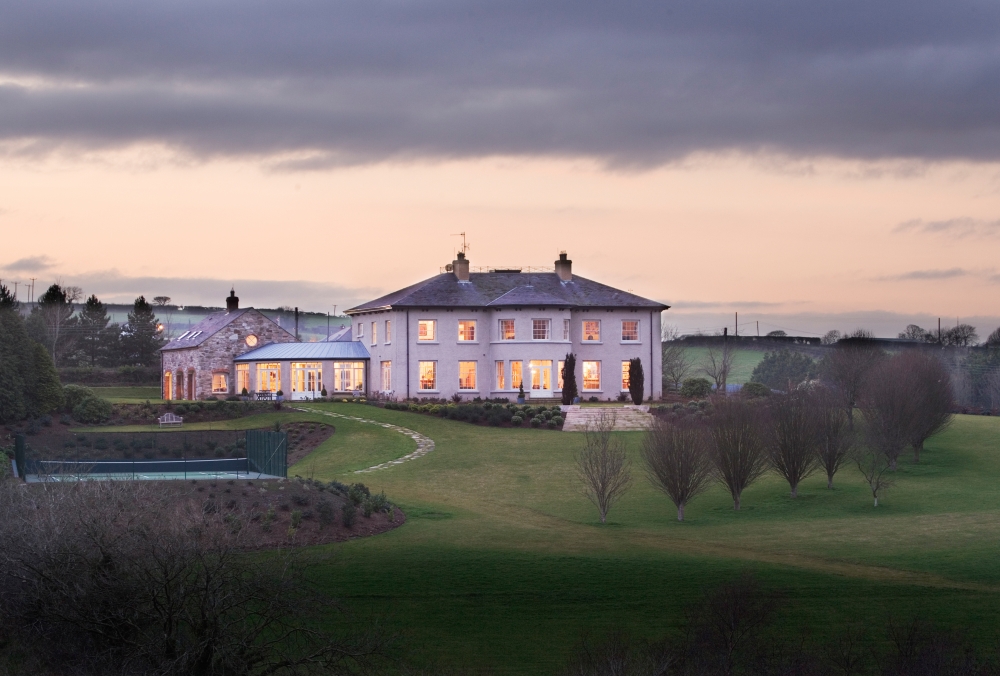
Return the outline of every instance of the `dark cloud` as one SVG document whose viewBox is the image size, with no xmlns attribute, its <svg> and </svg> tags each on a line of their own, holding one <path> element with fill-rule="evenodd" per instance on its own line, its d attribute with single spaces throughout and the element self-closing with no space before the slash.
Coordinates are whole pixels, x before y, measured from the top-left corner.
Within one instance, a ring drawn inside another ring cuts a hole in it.
<svg viewBox="0 0 1000 676">
<path fill-rule="evenodd" d="M 912 219 L 899 224 L 893 231 L 898 233 L 913 232 L 932 234 L 945 234 L 951 237 L 963 238 L 972 236 L 985 237 L 1000 236 L 1000 220 L 992 220 L 976 219 L 968 217 L 961 217 L 951 219 L 931 221 L 927 221 L 920 219 Z"/>
<path fill-rule="evenodd" d="M 112 270 L 73 275 L 64 275 L 59 278 L 64 285 L 80 286 L 85 295 L 96 294 L 102 301 L 116 303 L 132 303 L 137 296 L 143 295 L 148 299 L 161 295 L 170 296 L 174 304 L 224 307 L 230 289 L 234 287 L 243 307 L 252 306 L 270 308 L 282 306 L 299 307 L 304 311 L 323 312 L 332 311 L 335 303 L 338 312 L 381 295 L 382 290 L 360 287 L 344 287 L 339 285 L 304 281 L 274 281 L 254 279 L 223 279 L 188 277 L 183 278 L 127 276 Z M 54 280 L 39 280 L 36 288 L 43 288 Z"/>
<path fill-rule="evenodd" d="M 10 272 L 38 272 L 53 268 L 54 262 L 47 256 L 41 255 L 39 256 L 25 257 L 4 265 L 0 265 L 0 269 Z"/>
<path fill-rule="evenodd" d="M 197 2 L 156 0 L 147 2 L 51 0 L 8 4 L 0 22 L 0 116 L 0 139 L 29 154 L 64 147 L 114 147 L 134 142 L 161 142 L 197 155 L 263 156 L 286 169 L 385 159 L 470 157 L 500 154 L 593 157 L 612 164 L 642 166 L 668 161 L 696 151 L 740 151 L 870 158 L 963 158 L 996 160 L 1000 153 L 1000 4 L 909 0 L 790 3 L 781 1 L 669 0 L 662 2 L 391 2 L 364 0 L 331 3 L 318 0 Z"/>
<path fill-rule="evenodd" d="M 938 269 L 916 270 L 898 274 L 885 276 L 877 278 L 878 281 L 907 281 L 940 280 L 969 276 L 971 272 L 962 268 L 950 268 L 948 269 Z"/>
</svg>

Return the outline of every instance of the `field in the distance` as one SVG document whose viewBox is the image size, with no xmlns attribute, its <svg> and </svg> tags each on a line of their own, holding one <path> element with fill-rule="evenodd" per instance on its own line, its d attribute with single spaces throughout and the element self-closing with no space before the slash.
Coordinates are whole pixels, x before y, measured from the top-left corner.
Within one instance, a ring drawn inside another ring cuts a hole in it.
<svg viewBox="0 0 1000 676">
<path fill-rule="evenodd" d="M 903 462 L 895 486 L 876 510 L 855 468 L 844 467 L 832 492 L 818 475 L 803 482 L 798 500 L 789 499 L 787 485 L 769 475 L 744 493 L 742 512 L 734 513 L 728 495 L 717 487 L 691 504 L 683 525 L 668 500 L 649 486 L 636 465 L 634 487 L 602 526 L 594 509 L 580 494 L 573 462 L 579 434 L 527 429 L 493 429 L 360 405 L 319 403 L 316 408 L 404 425 L 435 439 L 437 449 L 419 460 L 364 475 L 344 471 L 366 464 L 350 436 L 368 433 L 361 422 L 352 428 L 338 426 L 337 442 L 322 446 L 289 473 L 364 483 L 385 493 L 408 512 L 407 525 L 388 534 L 319 549 L 313 576 L 352 608 L 383 613 L 419 662 L 493 667 L 495 673 L 556 673 L 583 631 L 618 626 L 652 639 L 681 626 L 685 609 L 706 590 L 750 566 L 767 585 L 783 589 L 786 597 L 778 619 L 789 635 L 858 620 L 876 632 L 890 615 L 902 619 L 916 614 L 944 625 L 964 628 L 964 635 L 985 645 L 994 640 L 1000 621 L 1000 456 L 1000 419 L 960 416 L 951 429 L 929 442 L 919 467 Z M 373 464 L 385 456 L 378 441 L 365 446 Z M 636 453 L 640 434 L 628 433 L 629 448 Z"/>
<path fill-rule="evenodd" d="M 733 384 L 744 384 L 749 381 L 753 370 L 765 355 L 766 350 L 756 350 L 742 349 L 737 351 L 729 377 L 727 382 Z M 688 377 L 696 378 L 700 377 L 707 378 L 703 370 L 708 364 L 709 347 L 685 347 L 685 355 L 692 361 L 692 368 Z"/>
</svg>

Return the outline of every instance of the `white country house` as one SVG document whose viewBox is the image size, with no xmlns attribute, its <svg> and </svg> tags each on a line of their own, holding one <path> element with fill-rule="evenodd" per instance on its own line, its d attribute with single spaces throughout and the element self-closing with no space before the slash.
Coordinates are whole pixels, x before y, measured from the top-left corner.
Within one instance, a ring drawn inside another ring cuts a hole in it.
<svg viewBox="0 0 1000 676">
<path fill-rule="evenodd" d="M 364 345 L 369 353 L 366 390 L 389 393 L 398 398 L 431 397 L 516 397 L 522 383 L 528 398 L 549 398 L 561 396 L 563 359 L 568 352 L 576 354 L 579 395 L 583 398 L 614 399 L 628 387 L 628 360 L 639 357 L 645 373 L 646 398 L 659 398 L 662 393 L 660 337 L 661 312 L 669 306 L 572 274 L 572 262 L 562 253 L 552 272 L 523 272 L 519 269 L 490 269 L 473 272 L 463 252 L 438 275 L 350 309 L 354 340 Z"/>
</svg>

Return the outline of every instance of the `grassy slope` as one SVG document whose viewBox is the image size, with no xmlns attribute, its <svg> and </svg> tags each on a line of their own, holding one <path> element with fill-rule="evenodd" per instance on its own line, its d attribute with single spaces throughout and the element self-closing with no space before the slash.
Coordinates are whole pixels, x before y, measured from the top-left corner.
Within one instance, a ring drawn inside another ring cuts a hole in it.
<svg viewBox="0 0 1000 676">
<path fill-rule="evenodd" d="M 995 564 L 1000 548 L 996 440 L 1000 421 L 990 418 L 961 417 L 951 429 L 929 443 L 919 468 L 905 463 L 883 505 L 874 510 L 855 470 L 845 467 L 832 492 L 818 476 L 804 482 L 798 501 L 787 498 L 787 486 L 769 476 L 744 493 L 744 511 L 734 514 L 727 494 L 716 488 L 692 503 L 686 524 L 676 523 L 672 506 L 637 473 L 635 487 L 612 513 L 609 525 L 599 525 L 595 510 L 578 492 L 571 458 L 579 435 L 527 429 L 492 429 L 356 405 L 328 404 L 329 410 L 394 422 L 420 431 L 437 441 L 437 449 L 424 458 L 362 477 L 364 482 L 404 506 L 411 519 L 391 534 L 329 547 L 336 555 L 317 564 L 313 572 L 328 589 L 355 606 L 387 612 L 420 658 L 493 665 L 501 673 L 542 673 L 555 671 L 583 629 L 619 624 L 652 637 L 679 624 L 683 608 L 708 586 L 730 577 L 743 566 L 753 566 L 764 579 L 787 590 L 788 603 L 781 617 L 791 631 L 839 618 L 860 617 L 877 624 L 890 611 L 898 615 L 920 612 L 944 622 L 969 625 L 972 636 L 987 641 L 1000 618 L 1000 571 Z M 355 481 L 359 475 L 336 474 L 339 462 L 328 459 L 338 451 L 324 447 L 291 471 L 299 473 L 314 460 L 316 477 Z M 639 435 L 628 434 L 634 453 Z M 348 427 L 339 439 L 349 446 Z"/>
<path fill-rule="evenodd" d="M 752 371 L 763 358 L 765 351 L 749 350 L 738 350 L 728 382 L 735 384 L 743 384 L 749 381 Z M 690 377 L 707 377 L 701 369 L 708 364 L 707 356 L 710 348 L 704 347 L 686 347 L 685 352 L 694 365 Z"/>
</svg>

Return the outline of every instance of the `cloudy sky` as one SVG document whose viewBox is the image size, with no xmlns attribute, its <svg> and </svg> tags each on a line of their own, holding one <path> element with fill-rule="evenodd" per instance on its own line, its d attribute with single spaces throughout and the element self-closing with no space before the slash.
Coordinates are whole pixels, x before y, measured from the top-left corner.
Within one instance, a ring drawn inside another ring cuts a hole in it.
<svg viewBox="0 0 1000 676">
<path fill-rule="evenodd" d="M 650 2 L 252 2 L 55 2 L 8 3 L 0 23 L 0 279 L 43 286 L 56 278 L 112 300 L 163 293 L 184 304 L 218 304 L 233 283 L 246 304 L 288 304 L 320 311 L 344 307 L 433 274 L 451 258 L 466 231 L 473 265 L 549 266 L 560 250 L 568 250 L 576 272 L 672 304 L 671 320 L 685 329 L 722 327 L 737 310 L 743 320 L 813 333 L 864 322 L 887 336 L 911 321 L 1000 323 L 1000 5 L 990 2 L 745 2 L 703 0 Z"/>
</svg>

